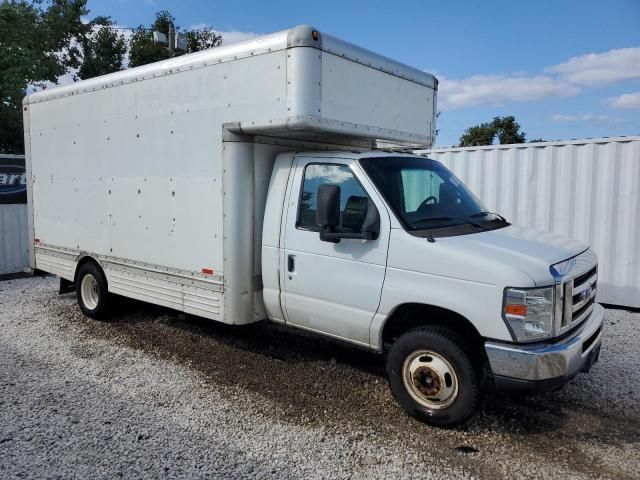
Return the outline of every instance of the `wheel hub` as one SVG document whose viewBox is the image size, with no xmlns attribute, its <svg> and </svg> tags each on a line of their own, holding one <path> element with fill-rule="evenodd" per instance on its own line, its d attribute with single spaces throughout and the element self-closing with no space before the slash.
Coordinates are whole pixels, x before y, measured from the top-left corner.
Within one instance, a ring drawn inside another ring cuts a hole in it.
<svg viewBox="0 0 640 480">
<path fill-rule="evenodd" d="M 418 350 L 407 356 L 403 364 L 403 380 L 406 390 L 416 402 L 429 409 L 443 409 L 451 405 L 456 399 L 458 395 L 458 379 L 455 371 L 450 363 L 444 356 L 429 350 Z"/>
<path fill-rule="evenodd" d="M 414 371 L 412 379 L 415 386 L 422 394 L 428 397 L 436 395 L 441 390 L 442 380 L 434 370 L 425 366 L 421 366 Z"/>
<path fill-rule="evenodd" d="M 94 310 L 98 305 L 100 296 L 99 291 L 98 284 L 94 276 L 89 273 L 82 278 L 80 291 L 83 303 L 90 310 Z"/>
</svg>

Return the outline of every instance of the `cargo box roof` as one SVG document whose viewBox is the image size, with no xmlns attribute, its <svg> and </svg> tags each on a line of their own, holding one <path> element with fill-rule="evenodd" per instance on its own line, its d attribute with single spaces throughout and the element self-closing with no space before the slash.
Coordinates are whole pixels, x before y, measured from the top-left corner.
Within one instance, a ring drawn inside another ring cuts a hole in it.
<svg viewBox="0 0 640 480">
<path fill-rule="evenodd" d="M 25 105 L 89 92 L 145 80 L 156 77 L 174 74 L 193 69 L 240 59 L 295 47 L 312 47 L 347 59 L 436 90 L 438 83 L 437 79 L 432 75 L 326 34 L 321 33 L 312 27 L 303 25 L 246 41 L 224 46 L 217 47 L 141 66 L 63 86 L 51 88 L 30 94 L 23 100 Z"/>
</svg>

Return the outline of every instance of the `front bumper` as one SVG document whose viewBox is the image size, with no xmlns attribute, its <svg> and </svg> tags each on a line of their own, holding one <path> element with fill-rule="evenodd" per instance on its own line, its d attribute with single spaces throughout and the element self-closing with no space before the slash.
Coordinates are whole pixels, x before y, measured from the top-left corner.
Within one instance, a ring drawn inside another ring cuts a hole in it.
<svg viewBox="0 0 640 480">
<path fill-rule="evenodd" d="M 526 345 L 517 345 L 491 341 L 485 342 L 485 348 L 495 380 L 497 389 L 504 389 L 540 392 L 560 388 L 581 370 L 588 370 L 598 358 L 601 343 L 604 314 L 604 308 L 596 303 L 591 314 L 574 332 L 562 340 Z"/>
</svg>

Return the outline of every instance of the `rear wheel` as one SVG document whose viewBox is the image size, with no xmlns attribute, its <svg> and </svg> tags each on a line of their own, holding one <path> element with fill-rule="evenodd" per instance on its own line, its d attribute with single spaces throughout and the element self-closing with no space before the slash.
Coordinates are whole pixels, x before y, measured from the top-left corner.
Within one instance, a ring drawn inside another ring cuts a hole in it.
<svg viewBox="0 0 640 480">
<path fill-rule="evenodd" d="M 81 266 L 78 272 L 75 283 L 77 299 L 79 305 L 84 314 L 91 318 L 97 319 L 104 318 L 108 309 L 110 295 L 108 291 L 106 278 L 99 266 L 92 262 L 88 262 Z"/>
<path fill-rule="evenodd" d="M 409 331 L 400 336 L 393 344 L 387 357 L 387 370 L 392 391 L 398 401 L 409 414 L 428 424 L 439 426 L 451 426 L 463 423 L 471 417 L 476 410 L 479 402 L 480 392 L 478 376 L 474 368 L 465 343 L 456 333 L 442 327 L 420 327 Z"/>
</svg>

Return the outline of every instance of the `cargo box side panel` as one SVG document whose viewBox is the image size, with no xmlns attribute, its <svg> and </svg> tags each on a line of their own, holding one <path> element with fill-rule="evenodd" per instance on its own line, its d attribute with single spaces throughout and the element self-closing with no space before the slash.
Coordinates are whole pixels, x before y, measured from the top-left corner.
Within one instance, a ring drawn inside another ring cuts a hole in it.
<svg viewBox="0 0 640 480">
<path fill-rule="evenodd" d="M 434 105 L 435 89 L 329 53 L 322 52 L 322 91 L 321 114 L 324 119 L 348 122 L 355 125 L 353 135 L 374 136 L 382 136 L 386 138 L 395 138 L 418 143 L 431 144 L 434 137 Z M 375 129 L 389 130 L 381 135 Z"/>
<path fill-rule="evenodd" d="M 229 121 L 246 122 L 286 118 L 286 53 L 281 51 L 105 88 L 96 91 L 47 100 L 30 105 L 35 237 L 43 244 L 195 273 L 208 269 L 223 275 L 222 137 L 222 124 Z"/>
<path fill-rule="evenodd" d="M 160 73 L 154 78 L 141 79 L 99 88 L 90 92 L 47 97 L 27 104 L 31 120 L 33 192 L 36 267 L 72 279 L 79 258 L 87 253 L 97 259 L 106 273 L 111 292 L 212 319 L 237 323 L 236 319 L 225 314 L 225 286 L 222 136 L 224 123 L 286 121 L 286 52 L 279 51 L 174 73 Z M 252 180 L 240 178 L 235 192 L 253 191 Z M 251 202 L 249 210 L 225 212 L 232 216 L 247 215 L 252 219 Z M 252 243 L 250 235 L 243 257 L 253 257 Z"/>
</svg>

